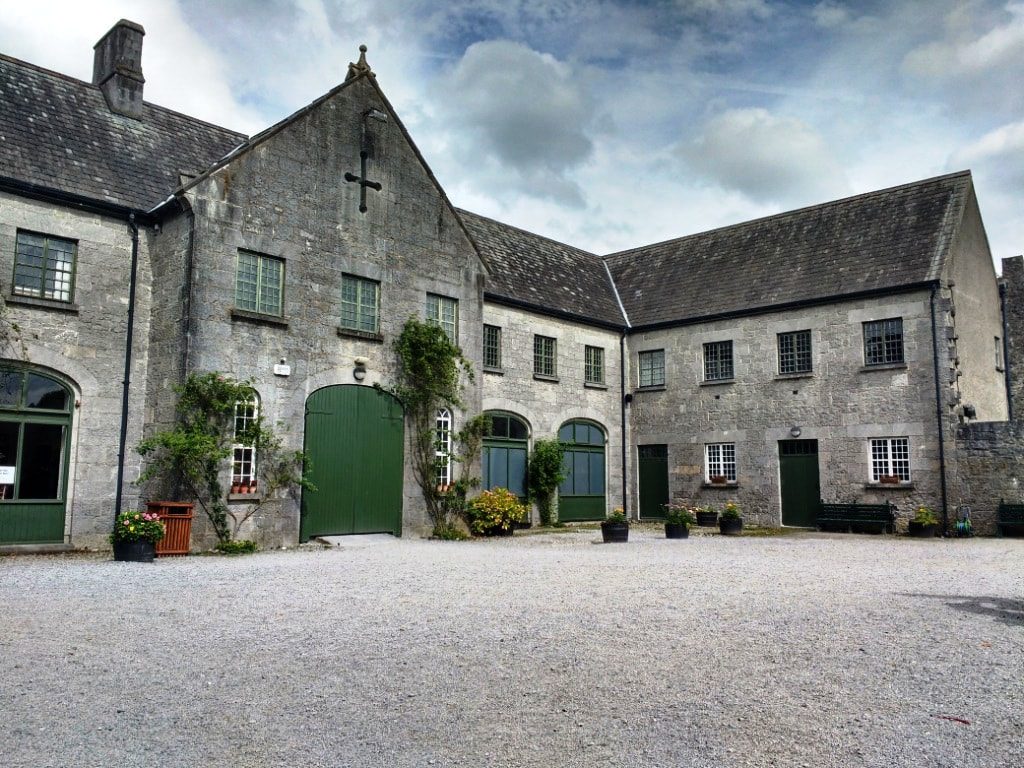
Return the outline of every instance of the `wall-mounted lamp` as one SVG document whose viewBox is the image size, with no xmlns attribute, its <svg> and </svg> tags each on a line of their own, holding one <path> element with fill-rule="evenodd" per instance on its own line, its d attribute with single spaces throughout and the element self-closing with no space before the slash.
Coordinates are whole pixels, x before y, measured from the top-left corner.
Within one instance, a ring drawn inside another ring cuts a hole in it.
<svg viewBox="0 0 1024 768">
<path fill-rule="evenodd" d="M 790 435 L 794 438 L 799 438 L 802 433 L 802 429 L 798 426 L 793 426 L 790 430 Z"/>
<path fill-rule="evenodd" d="M 366 366 L 369 361 L 367 357 L 356 357 L 354 360 L 353 378 L 358 382 L 362 382 L 365 378 L 367 373 Z"/>
</svg>

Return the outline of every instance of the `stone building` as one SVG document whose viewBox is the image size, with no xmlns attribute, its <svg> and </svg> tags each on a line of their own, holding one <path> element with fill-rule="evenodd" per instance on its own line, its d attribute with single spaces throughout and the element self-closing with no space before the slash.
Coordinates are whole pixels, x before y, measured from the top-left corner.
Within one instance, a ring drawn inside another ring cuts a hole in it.
<svg viewBox="0 0 1024 768">
<path fill-rule="evenodd" d="M 526 457 L 534 439 L 559 436 L 571 474 L 559 491 L 562 520 L 600 519 L 611 506 L 654 517 L 669 498 L 700 504 L 736 499 L 753 521 L 768 525 L 808 525 L 817 499 L 894 500 L 904 517 L 921 502 L 952 510 L 965 488 L 957 432 L 968 421 L 1004 422 L 1008 415 L 1000 295 L 969 172 L 958 173 L 602 257 L 453 207 L 361 56 L 340 86 L 263 132 L 250 138 L 143 101 L 142 27 L 122 20 L 96 45 L 91 84 L 0 55 L 0 285 L 4 301 L 0 401 L 0 545 L 103 547 L 116 510 L 145 500 L 136 446 L 145 434 L 173 420 L 174 388 L 190 372 L 220 371 L 253 383 L 254 400 L 239 405 L 242 421 L 258 411 L 312 458 L 317 489 L 267 505 L 244 532 L 267 546 L 288 545 L 322 533 L 423 532 L 428 524 L 409 463 L 401 404 L 373 384 L 390 385 L 397 366 L 391 343 L 409 316 L 438 321 L 477 367 L 463 413 L 438 413 L 442 436 L 475 412 L 493 415 L 479 470 L 485 484 L 524 492 Z M 241 444 L 224 478 L 249 482 L 259 475 Z M 212 532 L 198 520 L 193 546 L 209 546 Z M 250 505 L 258 490 L 230 496 L 229 505 Z"/>
</svg>

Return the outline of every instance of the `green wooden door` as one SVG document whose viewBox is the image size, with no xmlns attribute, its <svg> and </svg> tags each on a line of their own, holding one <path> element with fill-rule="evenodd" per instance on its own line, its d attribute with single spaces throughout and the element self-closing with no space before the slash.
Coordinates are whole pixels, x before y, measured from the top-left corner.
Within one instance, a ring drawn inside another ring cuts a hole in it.
<svg viewBox="0 0 1024 768">
<path fill-rule="evenodd" d="M 779 442 L 782 524 L 787 526 L 808 527 L 815 527 L 817 523 L 817 515 L 820 499 L 818 456 L 817 440 L 785 440 Z"/>
<path fill-rule="evenodd" d="M 356 385 L 336 385 L 317 390 L 307 400 L 305 422 L 305 450 L 309 464 L 309 477 L 316 490 L 303 490 L 300 537 L 303 542 L 314 536 L 386 532 L 400 535 L 402 523 L 404 414 L 400 403 L 389 394 L 374 388 Z"/>
<path fill-rule="evenodd" d="M 73 399 L 68 388 L 54 378 L 31 369 L 0 367 L 0 544 L 61 543 L 65 540 L 66 491 L 70 450 L 71 418 Z"/>
<path fill-rule="evenodd" d="M 558 520 L 564 522 L 602 520 L 606 515 L 607 506 L 605 492 L 605 433 L 597 424 L 580 420 L 567 422 L 559 429 L 559 439 L 565 446 L 563 453 L 563 468 L 567 477 L 560 486 L 558 494 Z"/>
<path fill-rule="evenodd" d="M 669 502 L 668 458 L 667 445 L 640 445 L 638 449 L 639 503 L 640 518 L 665 518 L 664 506 Z"/>
<path fill-rule="evenodd" d="M 486 413 L 490 420 L 489 432 L 483 439 L 481 461 L 481 488 L 487 490 L 499 487 L 508 489 L 522 499 L 527 497 L 527 463 L 529 428 L 523 419 L 513 414 L 495 411 Z"/>
</svg>

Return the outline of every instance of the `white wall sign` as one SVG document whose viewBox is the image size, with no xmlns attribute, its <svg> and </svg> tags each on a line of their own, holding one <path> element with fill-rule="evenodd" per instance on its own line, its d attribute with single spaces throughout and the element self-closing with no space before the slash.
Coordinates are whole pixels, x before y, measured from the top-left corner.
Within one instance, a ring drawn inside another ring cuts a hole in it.
<svg viewBox="0 0 1024 768">
<path fill-rule="evenodd" d="M 0 485 L 13 485 L 15 481 L 15 476 L 16 466 L 0 466 Z"/>
</svg>

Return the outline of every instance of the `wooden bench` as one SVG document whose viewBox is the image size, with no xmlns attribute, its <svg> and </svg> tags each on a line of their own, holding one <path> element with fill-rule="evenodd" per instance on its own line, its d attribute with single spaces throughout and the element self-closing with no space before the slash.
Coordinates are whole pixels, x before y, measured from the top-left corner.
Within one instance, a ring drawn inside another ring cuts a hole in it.
<svg viewBox="0 0 1024 768">
<path fill-rule="evenodd" d="M 818 528 L 823 531 L 830 531 L 864 533 L 894 533 L 895 525 L 895 506 L 890 503 L 876 504 L 841 503 L 829 503 L 821 502 L 817 519 Z"/>
<path fill-rule="evenodd" d="M 1024 503 L 1010 503 L 1000 500 L 997 512 L 997 532 L 999 536 L 1024 536 Z"/>
</svg>

